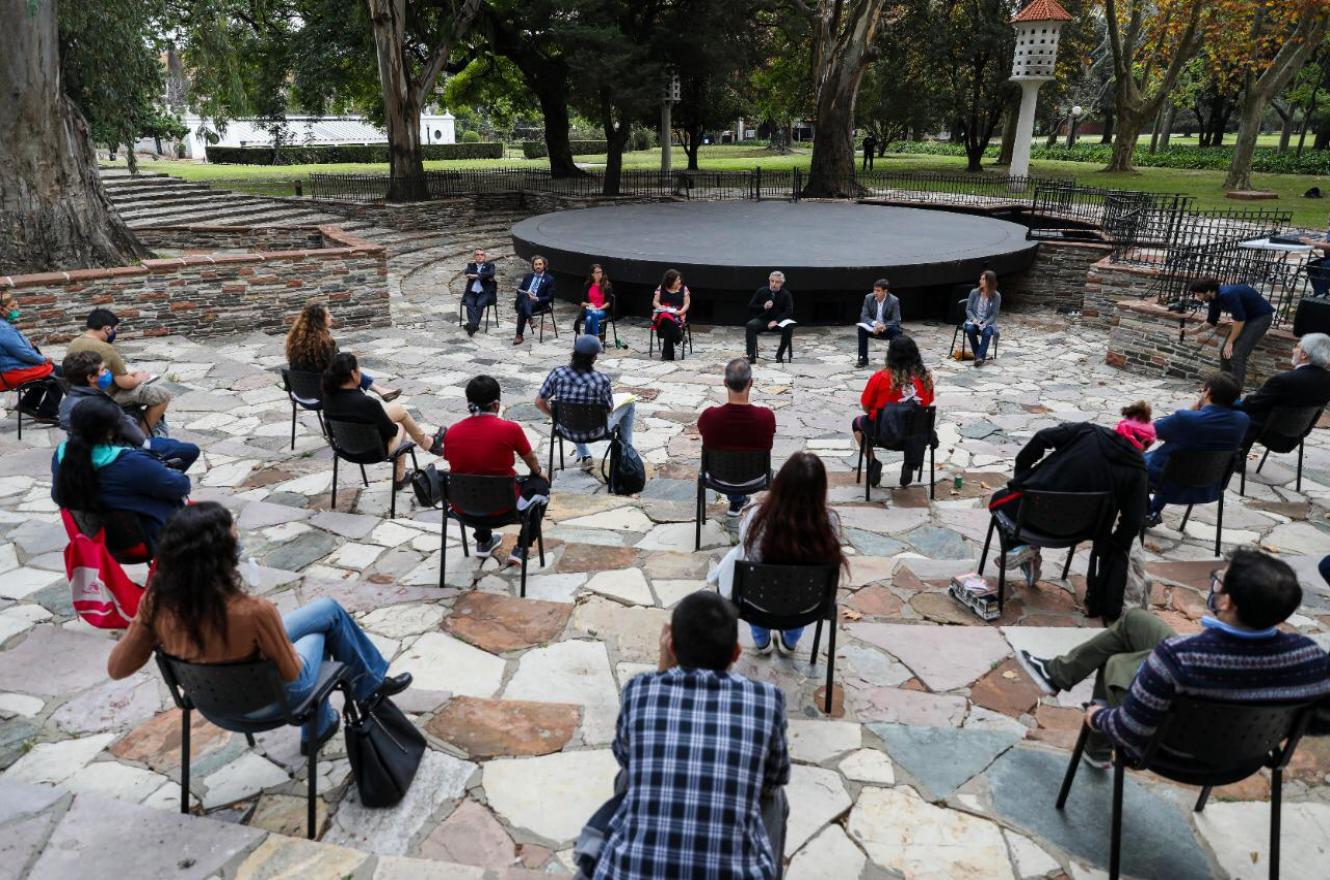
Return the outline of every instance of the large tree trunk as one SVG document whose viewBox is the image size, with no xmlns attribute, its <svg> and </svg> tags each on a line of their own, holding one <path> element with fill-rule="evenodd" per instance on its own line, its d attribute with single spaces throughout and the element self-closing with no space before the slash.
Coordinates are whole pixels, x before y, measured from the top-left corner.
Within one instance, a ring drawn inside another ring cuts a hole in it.
<svg viewBox="0 0 1330 880">
<path fill-rule="evenodd" d="M 602 196 L 616 196 L 620 194 L 623 158 L 623 154 L 631 133 L 631 126 L 627 120 L 622 120 L 616 127 L 613 106 L 607 92 L 602 92 L 601 102 L 602 126 L 607 142 L 607 157 L 602 189 Z"/>
<path fill-rule="evenodd" d="M 1115 117 L 1111 109 L 1104 112 L 1103 125 L 1100 144 L 1108 144 L 1112 143 L 1114 132 L 1114 127 Z"/>
<path fill-rule="evenodd" d="M 1159 140 L 1159 149 L 1166 149 L 1169 147 L 1171 138 L 1171 131 L 1173 124 L 1176 109 L 1175 105 L 1170 102 L 1166 102 L 1163 111 L 1163 116 L 1162 129 Z"/>
<path fill-rule="evenodd" d="M 85 120 L 62 94 L 58 45 L 57 2 L 29 3 L 25 0 L 0 0 L 0 18 L 7 26 L 7 49 L 0 53 L 0 274 L 19 274 L 49 270 L 117 266 L 149 255 L 114 211 L 99 178 Z"/>
<path fill-rule="evenodd" d="M 384 101 L 385 125 L 388 138 L 389 170 L 390 177 L 387 200 L 395 202 L 424 200 L 428 196 L 424 173 L 419 131 L 420 104 L 415 100 L 411 71 L 406 53 L 404 32 L 405 26 L 404 0 L 367 0 L 378 62 L 379 75 Z"/>
<path fill-rule="evenodd" d="M 801 194 L 806 197 L 853 197 L 858 195 L 860 188 L 856 181 L 855 144 L 852 130 L 853 110 L 853 88 L 849 94 L 842 93 L 842 101 L 834 102 L 828 101 L 819 103 L 816 115 L 816 126 L 808 182 Z"/>
<path fill-rule="evenodd" d="M 682 146 L 687 157 L 687 170 L 692 171 L 699 170 L 699 157 L 703 136 L 703 127 L 700 122 L 696 122 L 683 128 Z"/>
<path fill-rule="evenodd" d="M 1110 161 L 1104 170 L 1110 172 L 1134 170 L 1133 158 L 1135 146 L 1146 121 L 1152 113 L 1141 110 L 1128 110 L 1120 106 L 1117 115 L 1117 129 Z"/>
<path fill-rule="evenodd" d="M 518 67 L 526 84 L 536 96 L 541 108 L 550 173 L 553 178 L 565 178 L 581 176 L 586 173 L 575 164 L 569 137 L 570 120 L 567 101 L 567 68 L 562 64 L 545 58 L 521 44 L 522 35 L 514 36 L 500 30 L 496 35 L 496 48 Z"/>
<path fill-rule="evenodd" d="M 1009 108 L 1005 117 L 1000 154 L 994 165 L 1009 167 L 1011 163 L 1016 139 L 1019 120 L 1019 103 L 1013 103 Z"/>
</svg>

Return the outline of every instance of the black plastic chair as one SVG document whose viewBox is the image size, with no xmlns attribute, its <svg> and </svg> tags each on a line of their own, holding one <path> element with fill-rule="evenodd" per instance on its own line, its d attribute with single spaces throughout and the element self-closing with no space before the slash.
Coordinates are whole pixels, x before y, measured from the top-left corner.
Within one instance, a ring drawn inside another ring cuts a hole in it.
<svg viewBox="0 0 1330 880">
<path fill-rule="evenodd" d="M 679 360 L 684 360 L 687 354 L 693 353 L 693 343 L 691 327 L 691 321 L 684 320 L 682 336 L 676 346 Z M 657 334 L 655 327 L 648 323 L 649 337 L 648 357 L 654 357 Z"/>
<path fill-rule="evenodd" d="M 998 596 L 999 614 L 1003 610 L 1005 595 L 1005 555 L 1010 548 L 1021 545 L 1033 545 L 1040 548 L 1068 550 L 1061 578 L 1067 579 L 1077 545 L 1085 541 L 1094 541 L 1107 533 L 1111 526 L 1114 510 L 1113 498 L 1111 492 L 1059 492 L 1023 489 L 1015 521 L 1000 509 L 992 512 L 978 571 L 982 577 L 994 531 L 999 536 L 999 557 Z M 1092 551 L 1088 579 L 1093 583 L 1097 565 L 1097 558 Z"/>
<path fill-rule="evenodd" d="M 295 448 L 298 409 L 302 409 L 315 412 L 320 424 L 320 433 L 326 436 L 327 432 L 322 413 L 322 398 L 321 374 L 317 372 L 303 371 L 285 368 L 281 372 L 284 388 L 292 404 L 291 449 Z"/>
<path fill-rule="evenodd" d="M 876 419 L 865 418 L 866 428 L 861 434 L 861 439 L 856 466 L 856 484 L 863 475 L 865 487 L 865 501 L 871 500 L 871 482 L 863 472 L 867 446 L 894 451 L 900 451 L 921 441 L 927 445 L 929 462 L 929 498 L 935 500 L 935 451 L 937 444 L 935 440 L 936 406 L 916 408 L 911 414 L 907 427 L 907 435 L 900 447 L 880 445 L 876 436 Z M 922 476 L 922 463 L 919 469 Z"/>
<path fill-rule="evenodd" d="M 1175 697 L 1156 732 L 1138 760 L 1129 761 L 1120 749 L 1115 749 L 1110 842 L 1109 880 L 1119 879 L 1124 779 L 1125 768 L 1147 770 L 1176 782 L 1203 787 L 1193 811 L 1202 812 L 1213 787 L 1238 782 L 1265 768 L 1272 771 L 1269 876 L 1273 880 L 1279 877 L 1282 776 L 1311 717 L 1315 703 L 1235 703 L 1184 695 Z M 1058 795 L 1056 807 L 1063 810 L 1079 765 L 1090 730 L 1083 725 Z"/>
<path fill-rule="evenodd" d="M 828 622 L 827 675 L 824 711 L 830 715 L 832 705 L 837 619 L 837 594 L 841 569 L 837 564 L 821 565 L 778 565 L 740 561 L 735 564 L 732 598 L 738 609 L 740 620 L 777 631 L 817 624 L 809 664 L 816 667 L 823 623 Z"/>
<path fill-rule="evenodd" d="M 556 316 L 554 310 L 554 299 L 552 298 L 542 305 L 538 304 L 532 309 L 531 316 L 533 318 L 539 316 L 539 341 L 543 342 L 543 333 L 547 317 L 551 324 L 556 340 L 559 336 Z"/>
<path fill-rule="evenodd" d="M 331 506 L 335 511 L 338 480 L 338 461 L 343 460 L 359 465 L 364 485 L 368 487 L 369 483 L 364 469 L 366 464 L 390 463 L 394 467 L 389 471 L 390 487 L 390 518 L 395 518 L 396 482 L 394 478 L 396 461 L 404 455 L 410 454 L 413 471 L 417 466 L 414 441 L 406 440 L 391 453 L 387 451 L 385 442 L 376 426 L 368 423 L 341 421 L 329 417 L 324 420 L 327 430 L 327 438 L 334 454 L 334 461 L 331 497 Z"/>
<path fill-rule="evenodd" d="M 81 533 L 91 538 L 95 537 L 99 531 L 105 530 L 105 539 L 108 551 L 117 562 L 127 565 L 149 562 L 153 557 L 139 515 L 131 511 L 111 509 L 103 511 L 91 511 L 69 509 L 70 514 Z"/>
<path fill-rule="evenodd" d="M 619 344 L 617 329 L 616 312 L 617 300 L 612 291 L 606 299 L 604 314 L 598 335 L 604 345 L 606 339 L 605 328 L 607 324 L 611 327 L 616 348 Z M 574 335 L 580 335 L 585 324 L 586 316 L 586 308 L 580 308 L 573 325 Z"/>
<path fill-rule="evenodd" d="M 1221 537 L 1224 507 L 1224 496 L 1235 467 L 1242 456 L 1241 450 L 1202 451 L 1190 450 L 1176 450 L 1170 455 L 1160 479 L 1159 485 L 1171 488 L 1199 489 L 1218 486 L 1218 508 L 1215 538 L 1215 555 L 1219 557 L 1221 550 Z M 1194 504 L 1188 504 L 1179 530 L 1184 531 Z"/>
<path fill-rule="evenodd" d="M 594 442 L 609 437 L 608 419 L 611 409 L 603 404 L 561 403 L 556 399 L 550 402 L 552 413 L 548 472 L 552 483 L 555 475 L 553 464 L 555 440 L 559 449 L 559 470 L 564 469 L 565 440 L 572 441 L 576 438 L 582 438 L 574 442 Z"/>
<path fill-rule="evenodd" d="M 195 665 L 170 656 L 159 650 L 156 655 L 159 668 L 176 705 L 181 711 L 181 813 L 189 814 L 191 711 L 196 709 L 209 721 L 222 729 L 244 734 L 250 747 L 256 745 L 252 735 L 290 725 L 308 728 L 307 740 L 312 747 L 318 739 L 317 723 L 319 705 L 336 689 L 341 688 L 346 699 L 352 699 L 347 669 L 343 663 L 325 660 L 322 664 L 313 689 L 305 699 L 294 705 L 288 701 L 286 687 L 274 662 L 267 660 Z M 307 836 L 312 840 L 316 836 L 317 774 L 318 748 L 311 747 L 307 759 Z M 280 712 L 270 714 L 262 711 L 275 706 Z"/>
<path fill-rule="evenodd" d="M 1273 408 L 1252 444 L 1259 443 L 1267 447 L 1256 469 L 1258 474 L 1272 451 L 1280 454 L 1290 452 L 1296 448 L 1298 454 L 1296 490 L 1300 492 L 1303 466 L 1305 440 L 1319 420 L 1324 410 L 1324 406 L 1290 407 L 1281 406 Z M 1243 452 L 1239 460 L 1240 475 L 1240 495 L 1245 496 L 1246 472 L 1246 456 L 1250 448 L 1250 444 Z"/>
<path fill-rule="evenodd" d="M 963 361 L 966 350 L 968 338 L 964 331 L 968 301 L 968 297 L 957 302 L 952 311 L 951 320 L 955 327 L 949 351 L 949 356 L 954 355 L 957 338 L 959 337 L 961 345 L 961 357 Z M 1000 329 L 995 327 L 995 331 L 991 339 L 992 347 L 987 359 L 996 359 L 1001 335 Z"/>
<path fill-rule="evenodd" d="M 488 333 L 490 326 L 490 316 L 493 312 L 495 326 L 498 326 L 497 299 L 497 295 L 492 295 L 487 299 L 482 308 L 482 314 L 484 325 L 484 332 Z M 459 303 L 458 322 L 459 326 L 465 326 L 466 322 L 465 303 L 459 296 Z"/>
<path fill-rule="evenodd" d="M 703 446 L 697 482 L 695 540 L 695 550 L 700 550 L 701 526 L 706 517 L 706 493 L 708 489 L 727 494 L 750 495 L 768 488 L 772 479 L 771 450 L 752 450 L 732 451 L 710 450 Z"/>
<path fill-rule="evenodd" d="M 521 564 L 520 597 L 525 598 L 530 543 L 529 538 L 533 532 L 541 566 L 545 565 L 542 527 L 535 515 L 540 508 L 534 505 L 521 512 L 516 509 L 518 487 L 515 478 L 504 476 L 461 475 L 449 473 L 444 475 L 443 488 L 443 504 L 444 514 L 441 527 L 441 554 L 439 578 L 440 589 L 445 586 L 447 546 L 446 537 L 448 520 L 457 521 L 461 527 L 461 540 L 464 556 L 469 556 L 469 546 L 465 527 L 496 528 L 516 524 L 521 526 L 517 546 L 527 548 Z"/>
<path fill-rule="evenodd" d="M 6 383 L 0 383 L 0 392 L 13 391 L 16 395 L 14 410 L 17 416 L 17 439 L 21 441 L 24 419 L 24 415 L 21 404 L 23 398 L 27 392 L 41 386 L 45 386 L 56 380 L 54 375 L 22 383 L 16 386 L 10 386 Z M 46 424 L 49 428 L 52 424 L 28 417 L 39 425 Z"/>
</svg>

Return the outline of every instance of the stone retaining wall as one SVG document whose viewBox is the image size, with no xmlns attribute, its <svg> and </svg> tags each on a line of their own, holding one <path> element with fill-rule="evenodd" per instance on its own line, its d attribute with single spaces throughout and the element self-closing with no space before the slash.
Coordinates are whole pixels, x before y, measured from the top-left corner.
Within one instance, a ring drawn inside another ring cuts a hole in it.
<svg viewBox="0 0 1330 880">
<path fill-rule="evenodd" d="M 1126 300 L 1145 301 L 1154 287 L 1160 273 L 1159 269 L 1110 263 L 1106 258 L 1091 266 L 1085 277 L 1083 295 L 1082 317 L 1094 326 L 1109 328 L 1117 303 Z"/>
<path fill-rule="evenodd" d="M 1112 248 L 1108 244 L 1088 242 L 1041 241 L 1034 262 L 1026 271 L 999 279 L 1004 299 L 1004 310 L 1009 304 L 1015 308 L 1047 311 L 1082 312 L 1088 270 L 1108 255 Z"/>
<path fill-rule="evenodd" d="M 1179 342 L 1179 320 L 1183 320 L 1189 329 L 1203 320 L 1205 314 L 1199 312 L 1182 317 L 1151 301 L 1126 299 L 1114 303 L 1110 319 L 1106 362 L 1110 365 L 1140 373 L 1171 376 L 1197 380 L 1219 369 L 1219 351 L 1216 344 L 1200 344 L 1195 337 Z M 1265 335 L 1249 359 L 1245 388 L 1248 392 L 1258 387 L 1270 376 L 1289 368 L 1289 357 L 1296 339 L 1287 329 L 1274 328 Z M 1221 321 L 1218 339 L 1222 342 L 1227 335 L 1228 321 Z"/>
<path fill-rule="evenodd" d="M 190 335 L 195 337 L 261 331 L 280 334 L 309 299 L 320 298 L 334 305 L 339 325 L 345 328 L 385 327 L 390 325 L 385 248 L 344 232 L 337 226 L 287 227 L 288 241 L 303 240 L 311 246 L 289 249 L 144 260 L 140 265 L 0 277 L 0 288 L 13 289 L 24 315 L 19 327 L 37 342 L 62 342 L 82 332 L 87 314 L 96 306 L 108 307 L 125 320 L 122 336 Z M 240 248 L 279 240 L 270 230 L 250 227 L 189 226 L 136 230 L 145 240 L 162 247 L 193 247 L 193 242 L 209 242 L 212 247 Z"/>
<path fill-rule="evenodd" d="M 562 210 L 620 204 L 652 203 L 679 200 L 672 196 L 567 196 L 549 192 L 512 190 L 429 200 L 417 203 L 393 204 L 378 202 L 366 203 L 287 196 L 284 201 L 333 213 L 341 217 L 404 231 L 417 231 L 421 229 L 447 229 L 473 225 L 491 212 L 524 213 L 531 216 Z"/>
<path fill-rule="evenodd" d="M 149 250 L 168 249 L 207 252 L 222 250 L 242 250 L 262 253 L 327 248 L 323 234 L 315 226 L 227 226 L 181 225 L 142 228 L 134 230 L 136 236 Z"/>
</svg>

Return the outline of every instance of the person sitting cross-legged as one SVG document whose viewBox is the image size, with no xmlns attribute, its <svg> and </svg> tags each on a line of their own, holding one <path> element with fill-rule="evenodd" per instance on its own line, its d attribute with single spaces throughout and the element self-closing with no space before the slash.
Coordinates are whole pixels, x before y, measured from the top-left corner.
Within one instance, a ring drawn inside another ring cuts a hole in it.
<svg viewBox="0 0 1330 880">
<path fill-rule="evenodd" d="M 67 355 L 62 364 L 63 375 L 69 386 L 69 392 L 60 402 L 58 421 L 67 434 L 71 432 L 72 416 L 74 409 L 88 399 L 112 400 L 106 390 L 112 385 L 113 377 L 96 351 L 86 350 Z M 198 458 L 201 450 L 195 444 L 167 437 L 145 435 L 136 419 L 122 409 L 120 418 L 116 444 L 147 450 L 158 457 L 170 467 L 185 472 Z"/>
<path fill-rule="evenodd" d="M 779 686 L 753 681 L 728 670 L 740 655 L 737 612 L 731 602 L 710 591 L 700 591 L 684 597 L 661 632 L 659 670 L 636 676 L 624 686 L 612 750 L 620 766 L 616 799 L 597 813 L 577 844 L 580 877 L 596 880 L 666 880 L 670 878 L 745 878 L 771 880 L 780 874 L 786 813 L 783 788 L 790 780 L 791 763 L 787 744 L 785 700 Z M 599 846 L 585 846 L 593 838 Z"/>
<path fill-rule="evenodd" d="M 286 688 L 288 701 L 295 704 L 307 698 L 316 686 L 323 660 L 329 658 L 347 665 L 354 698 L 362 702 L 399 693 L 412 683 L 411 673 L 387 677 L 389 663 L 350 615 L 335 600 L 325 597 L 282 613 L 269 600 L 246 593 L 238 568 L 240 542 L 230 513 L 217 502 L 202 502 L 177 512 L 163 532 L 154 570 L 136 616 L 107 659 L 107 673 L 114 681 L 126 678 L 145 666 L 156 648 L 177 659 L 194 664 L 222 664 L 262 659 L 273 661 Z M 338 714 L 325 699 L 319 708 L 317 741 L 321 745 L 338 730 Z M 210 720 L 243 722 L 281 716 L 282 707 L 275 705 L 243 718 Z M 307 729 L 302 729 L 301 755 L 308 752 Z"/>
<path fill-rule="evenodd" d="M 1049 660 L 1018 651 L 1019 663 L 1046 694 L 1069 689 L 1094 674 L 1094 703 L 1087 711 L 1086 722 L 1092 730 L 1083 756 L 1087 763 L 1104 769 L 1110 765 L 1113 746 L 1136 758 L 1155 732 L 1176 695 L 1186 695 L 1236 702 L 1288 702 L 1312 700 L 1330 695 L 1330 656 L 1308 637 L 1278 628 L 1301 604 L 1302 591 L 1295 573 L 1286 562 L 1254 550 L 1236 550 L 1225 571 L 1213 572 L 1207 604 L 1211 616 L 1203 617 L 1201 633 L 1181 638 L 1164 622 L 1140 607 L 1128 610 L 1117 622 L 1064 655 Z"/>
<path fill-rule="evenodd" d="M 130 371 L 113 344 L 118 334 L 119 318 L 108 309 L 99 307 L 92 310 L 86 320 L 86 332 L 71 341 L 66 350 L 66 355 L 82 351 L 93 351 L 99 355 L 113 377 L 107 392 L 117 404 L 123 407 L 143 407 L 143 429 L 146 434 L 161 435 L 166 434 L 164 418 L 171 399 L 171 393 L 151 381 L 153 376 L 143 371 Z"/>
<path fill-rule="evenodd" d="M 462 298 L 466 316 L 465 321 L 465 330 L 468 336 L 474 336 L 478 329 L 485 309 L 497 300 L 497 283 L 495 279 L 496 265 L 487 259 L 485 250 L 478 248 L 473 252 L 473 261 L 467 264 L 464 270 L 465 288 Z"/>
<path fill-rule="evenodd" d="M 619 426 L 622 441 L 631 447 L 635 403 L 630 401 L 617 409 L 614 408 L 612 386 L 608 377 L 594 369 L 595 360 L 602 350 L 599 339 L 589 333 L 576 337 L 570 364 L 557 367 L 548 374 L 535 399 L 535 405 L 544 413 L 553 417 L 552 403 L 603 404 L 610 409 L 608 420 L 609 430 Z M 577 461 L 586 472 L 592 470 L 593 460 L 585 441 L 594 438 L 574 436 Z"/>
<path fill-rule="evenodd" d="M 748 306 L 751 317 L 745 328 L 747 359 L 751 362 L 758 359 L 757 334 L 770 332 L 779 333 L 780 337 L 776 358 L 778 363 L 782 362 L 791 345 L 793 325 L 782 326 L 782 322 L 793 319 L 794 309 L 791 291 L 784 287 L 785 277 L 781 271 L 772 271 L 769 276 L 769 284 L 755 292 Z"/>
<path fill-rule="evenodd" d="M 724 380 L 728 399 L 724 405 L 711 407 L 705 410 L 698 419 L 698 428 L 704 445 L 708 450 L 723 451 L 763 451 L 772 449 L 776 427 L 776 418 L 771 409 L 750 404 L 750 398 L 753 382 L 751 365 L 746 358 L 735 358 L 726 365 Z M 738 517 L 750 498 L 745 494 L 729 494 L 728 517 Z"/>
<path fill-rule="evenodd" d="M 1271 376 L 1254 392 L 1241 399 L 1236 406 L 1249 417 L 1250 421 L 1243 447 L 1248 448 L 1254 443 L 1274 409 L 1278 407 L 1309 407 L 1330 405 L 1330 335 L 1323 333 L 1307 333 L 1302 336 L 1294 347 L 1291 356 L 1291 369 Z"/>
</svg>

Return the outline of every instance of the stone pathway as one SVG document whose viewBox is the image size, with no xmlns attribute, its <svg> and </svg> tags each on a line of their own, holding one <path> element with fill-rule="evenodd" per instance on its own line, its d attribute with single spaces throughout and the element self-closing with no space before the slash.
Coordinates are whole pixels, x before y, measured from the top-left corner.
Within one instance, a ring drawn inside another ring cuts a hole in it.
<svg viewBox="0 0 1330 880">
<path fill-rule="evenodd" d="M 366 810 L 357 803 L 339 734 L 320 763 L 320 845 L 290 840 L 304 829 L 304 770 L 294 730 L 260 736 L 257 748 L 200 720 L 195 723 L 192 796 L 212 820 L 179 817 L 179 718 L 153 668 L 117 684 L 103 677 L 114 634 L 93 631 L 72 615 L 61 553 L 66 540 L 50 497 L 49 460 L 58 432 L 33 428 L 17 443 L 12 417 L 0 424 L 0 844 L 2 876 L 74 877 L 83 853 L 132 852 L 132 876 L 514 877 L 570 873 L 570 847 L 582 823 L 609 793 L 616 765 L 609 751 L 622 685 L 654 664 L 659 626 L 735 539 L 722 502 L 712 498 L 701 552 L 692 552 L 698 411 L 722 398 L 720 367 L 743 347 L 739 329 L 696 328 L 696 355 L 672 364 L 646 358 L 644 325 L 623 321 L 619 334 L 633 349 L 607 352 L 600 366 L 640 395 L 635 440 L 652 474 L 641 497 L 611 497 L 597 478 L 572 469 L 557 473 L 546 531 L 546 565 L 532 564 L 526 601 L 517 598 L 516 575 L 462 556 L 455 524 L 450 529 L 446 588 L 439 589 L 439 515 L 399 495 L 397 519 L 389 521 L 386 472 L 372 467 L 368 488 L 344 474 L 336 511 L 330 510 L 331 460 L 313 419 L 300 414 L 295 451 L 290 450 L 291 411 L 274 371 L 284 361 L 279 337 L 125 340 L 122 348 L 135 366 L 160 373 L 173 395 L 172 434 L 202 445 L 193 498 L 220 500 L 236 513 L 246 552 L 259 562 L 259 591 L 285 610 L 324 595 L 344 603 L 415 686 L 399 700 L 427 734 L 431 748 L 406 802 L 391 811 Z M 842 596 L 833 718 L 820 712 L 825 659 L 811 667 L 807 638 L 794 659 L 745 653 L 737 671 L 782 686 L 790 708 L 793 809 L 786 850 L 789 877 L 1094 877 L 1106 866 L 1108 789 L 1105 775 L 1082 769 L 1064 816 L 1051 806 L 1080 718 L 1080 692 L 1044 699 L 1013 663 L 1016 648 L 1056 653 L 1089 636 L 1095 624 L 1080 613 L 1086 548 L 1060 581 L 1062 553 L 1049 554 L 1043 582 L 1014 592 L 1002 621 L 984 626 L 943 594 L 949 577 L 975 568 L 987 523 L 982 499 L 1009 474 L 1015 453 L 1034 431 L 1062 420 L 1111 419 L 1121 405 L 1144 396 L 1160 414 L 1191 403 L 1194 391 L 1173 381 L 1118 372 L 1102 364 L 1103 336 L 1051 316 L 1010 314 L 1001 357 L 983 371 L 942 360 L 951 328 L 910 324 L 937 376 L 941 417 L 936 501 L 920 487 L 876 490 L 865 504 L 846 427 L 868 373 L 851 367 L 853 338 L 846 330 L 801 328 L 796 363 L 756 365 L 756 401 L 778 410 L 777 460 L 807 448 L 825 460 L 853 562 Z M 506 325 L 469 341 L 455 325 L 462 258 L 477 243 L 499 254 L 501 275 L 516 273 L 503 218 L 390 243 L 395 327 L 340 337 L 431 428 L 464 417 L 463 383 L 480 371 L 501 379 L 507 416 L 523 423 L 543 459 L 550 429 L 530 401 L 548 369 L 567 357 L 568 338 L 512 348 Z M 1265 875 L 1268 781 L 1263 775 L 1218 791 L 1204 815 L 1191 814 L 1192 790 L 1133 774 L 1127 788 L 1125 871 L 1135 877 L 1244 877 Z M 1226 501 L 1224 547 L 1258 543 L 1288 560 L 1303 576 L 1305 605 L 1289 623 L 1330 647 L 1330 592 L 1315 574 L 1315 559 L 1330 548 L 1330 437 L 1321 429 L 1309 440 L 1302 492 L 1295 491 L 1289 457 L 1275 457 Z M 1146 540 L 1152 607 L 1180 631 L 1195 631 L 1213 558 L 1214 508 L 1198 508 L 1184 533 L 1175 509 Z M 1284 877 L 1320 877 L 1330 845 L 1330 745 L 1306 739 L 1285 785 Z M 427 861 L 453 865 L 432 875 Z"/>
</svg>

